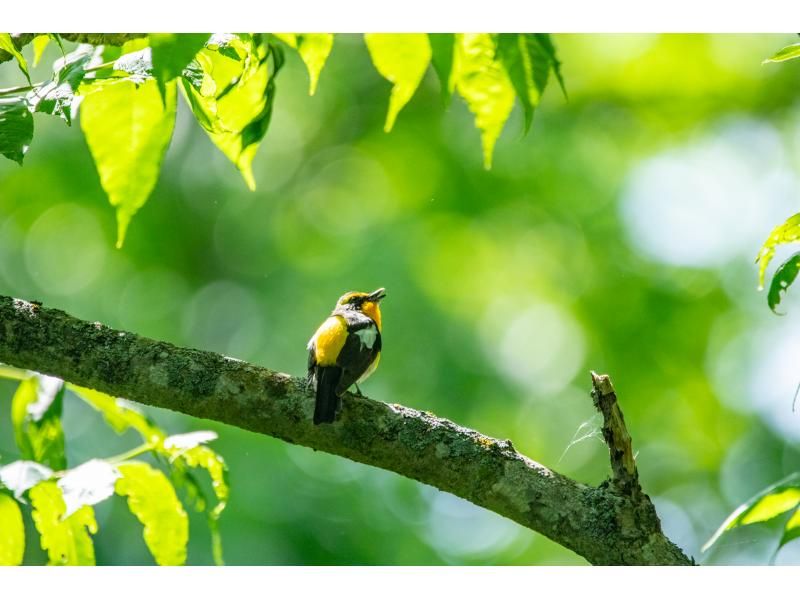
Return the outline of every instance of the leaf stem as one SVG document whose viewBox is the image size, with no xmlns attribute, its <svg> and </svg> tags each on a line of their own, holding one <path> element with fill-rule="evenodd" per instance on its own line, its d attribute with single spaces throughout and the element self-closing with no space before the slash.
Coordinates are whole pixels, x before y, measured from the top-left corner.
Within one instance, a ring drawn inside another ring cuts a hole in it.
<svg viewBox="0 0 800 598">
<path fill-rule="evenodd" d="M 118 455 L 107 458 L 106 461 L 112 464 L 117 464 L 131 459 L 142 454 L 150 451 L 154 449 L 154 445 L 150 443 L 146 443 Z"/>
<path fill-rule="evenodd" d="M 88 73 L 91 72 L 95 72 L 107 68 L 112 68 L 116 61 L 111 61 L 87 68 L 84 69 L 84 72 Z"/>
<path fill-rule="evenodd" d="M 34 89 L 43 84 L 39 84 L 35 85 L 26 85 L 1 89 L 0 90 L 0 96 L 9 95 L 23 91 L 26 91 Z"/>
</svg>

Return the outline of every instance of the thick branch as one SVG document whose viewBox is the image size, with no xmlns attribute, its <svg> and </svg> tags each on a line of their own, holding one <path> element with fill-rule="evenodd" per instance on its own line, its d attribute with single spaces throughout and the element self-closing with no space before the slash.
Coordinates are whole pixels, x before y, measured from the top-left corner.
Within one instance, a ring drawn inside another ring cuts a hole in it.
<svg viewBox="0 0 800 598">
<path fill-rule="evenodd" d="M 61 33 L 60 35 L 64 40 L 95 45 L 106 45 L 119 46 L 132 39 L 143 37 L 148 34 L 140 33 Z M 21 49 L 32 41 L 35 36 L 41 34 L 33 33 L 19 33 L 17 34 L 12 34 L 12 39 L 18 50 Z M 0 64 L 10 60 L 14 57 L 4 50 L 0 50 Z"/>
<path fill-rule="evenodd" d="M 497 440 L 427 413 L 345 394 L 342 412 L 334 425 L 312 425 L 313 397 L 303 380 L 214 353 L 178 347 L 81 320 L 37 304 L 0 296 L 0 361 L 55 376 L 117 396 L 144 403 L 226 423 L 395 472 L 456 495 L 509 518 L 556 541 L 596 564 L 690 564 L 690 560 L 662 534 L 659 521 L 650 501 L 627 493 L 610 483 L 594 488 L 569 479 L 518 453 L 509 441 Z"/>
</svg>

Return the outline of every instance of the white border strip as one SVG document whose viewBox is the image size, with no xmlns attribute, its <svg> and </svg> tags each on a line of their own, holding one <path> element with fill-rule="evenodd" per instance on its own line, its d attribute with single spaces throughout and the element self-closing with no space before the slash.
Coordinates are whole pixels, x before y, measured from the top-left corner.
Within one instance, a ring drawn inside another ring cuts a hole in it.
<svg viewBox="0 0 800 598">
<path fill-rule="evenodd" d="M 87 0 L 39 0 L 35 2 L 4 1 L 2 27 L 12 31 L 205 31 L 212 28 L 216 31 L 288 31 L 307 32 L 422 31 L 429 32 L 454 31 L 624 32 L 775 32 L 800 31 L 800 3 L 795 0 L 729 0 L 725 1 L 681 0 L 434 0 L 284 0 L 277 1 L 207 0 L 172 2 L 161 0 L 137 0 L 133 2 L 94 2 Z"/>
</svg>

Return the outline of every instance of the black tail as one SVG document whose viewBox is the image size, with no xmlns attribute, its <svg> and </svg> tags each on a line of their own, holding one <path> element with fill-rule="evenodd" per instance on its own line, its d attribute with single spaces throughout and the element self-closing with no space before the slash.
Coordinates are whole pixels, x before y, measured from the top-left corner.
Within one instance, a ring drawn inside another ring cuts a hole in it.
<svg viewBox="0 0 800 598">
<path fill-rule="evenodd" d="M 322 423 L 333 423 L 334 421 L 339 400 L 336 390 L 342 376 L 342 369 L 338 367 L 318 367 L 316 369 L 316 399 L 314 416 L 313 421 L 315 425 Z"/>
</svg>

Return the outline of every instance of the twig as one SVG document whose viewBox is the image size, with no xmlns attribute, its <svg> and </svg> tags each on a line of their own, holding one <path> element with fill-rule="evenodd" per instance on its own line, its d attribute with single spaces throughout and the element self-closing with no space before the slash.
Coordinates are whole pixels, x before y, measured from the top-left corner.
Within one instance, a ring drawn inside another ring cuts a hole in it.
<svg viewBox="0 0 800 598">
<path fill-rule="evenodd" d="M 631 495 L 637 495 L 641 493 L 631 439 L 611 381 L 608 375 L 599 375 L 592 370 L 591 375 L 593 389 L 592 394 L 595 406 L 602 415 L 604 420 L 602 432 L 609 451 L 614 483 L 622 490 Z"/>
</svg>

